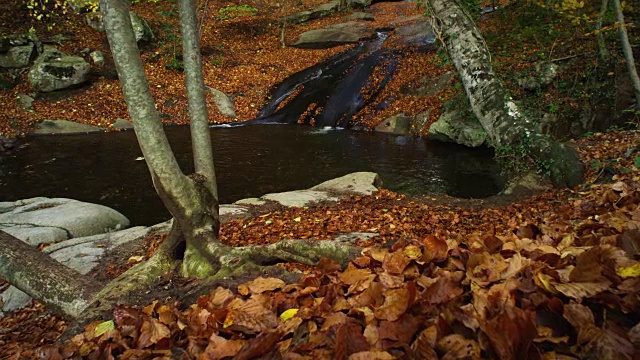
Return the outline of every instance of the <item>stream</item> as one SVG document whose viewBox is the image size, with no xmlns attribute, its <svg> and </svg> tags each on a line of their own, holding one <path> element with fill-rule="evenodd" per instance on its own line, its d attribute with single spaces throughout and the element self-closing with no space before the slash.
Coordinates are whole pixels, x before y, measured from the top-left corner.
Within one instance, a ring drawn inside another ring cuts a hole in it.
<svg viewBox="0 0 640 360">
<path fill-rule="evenodd" d="M 340 130 L 321 129 L 305 126 L 277 125 L 252 125 L 237 127 L 215 127 L 211 129 L 220 199 L 221 203 L 229 203 L 243 198 L 260 196 L 268 193 L 304 189 L 324 181 L 358 171 L 373 171 L 380 174 L 385 188 L 409 194 L 446 193 L 454 196 L 479 198 L 497 194 L 502 186 L 498 168 L 489 149 L 470 149 L 458 145 L 428 142 L 421 138 Z M 168 219 L 169 215 L 153 189 L 146 163 L 138 158 L 142 156 L 133 131 L 110 133 L 28 137 L 20 148 L 5 157 L 0 165 L 0 201 L 10 201 L 37 196 L 64 197 L 106 205 L 120 211 L 136 225 L 151 225 Z M 169 140 L 181 166 L 187 173 L 192 172 L 189 128 L 180 126 L 166 128 Z"/>
</svg>

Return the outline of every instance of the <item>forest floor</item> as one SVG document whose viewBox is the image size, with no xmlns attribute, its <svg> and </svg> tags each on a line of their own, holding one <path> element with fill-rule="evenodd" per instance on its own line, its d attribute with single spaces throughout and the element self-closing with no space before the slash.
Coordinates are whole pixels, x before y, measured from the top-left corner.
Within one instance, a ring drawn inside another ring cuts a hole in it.
<svg viewBox="0 0 640 360">
<path fill-rule="evenodd" d="M 194 304 L 176 304 L 174 298 L 162 298 L 143 308 L 115 308 L 114 323 L 95 323 L 62 347 L 52 345 L 68 324 L 38 303 L 0 319 L 0 358 L 65 358 L 70 356 L 140 358 L 306 358 L 362 359 L 509 358 L 575 359 L 590 356 L 605 359 L 637 358 L 640 350 L 640 206 L 640 133 L 631 130 L 592 134 L 574 142 L 588 168 L 584 184 L 574 189 L 552 190 L 506 205 L 451 202 L 439 196 L 410 198 L 383 189 L 371 196 L 355 196 L 335 204 L 271 211 L 251 219 L 233 221 L 222 226 L 220 239 L 230 245 L 265 244 L 288 238 L 328 239 L 345 232 L 378 232 L 380 236 L 358 244 L 368 249 L 343 272 L 327 262 L 317 267 L 284 266 L 304 272 L 300 284 L 286 285 L 274 279 L 261 279 L 230 289 L 217 288 Z M 253 0 L 246 3 L 259 10 L 258 15 L 225 20 L 215 19 L 220 10 L 235 3 L 210 1 L 203 39 L 206 84 L 233 95 L 240 121 L 253 118 L 267 99 L 268 88 L 290 75 L 349 46 L 320 50 L 282 49 L 275 19 L 286 12 Z M 535 22 L 540 28 L 515 38 L 520 23 L 490 16 L 479 22 L 495 55 L 498 73 L 507 75 L 527 71 L 540 59 L 583 58 L 595 51 L 595 41 L 576 30 L 559 32 L 560 27 L 568 28 L 567 21 Z M 61 100 L 36 99 L 33 113 L 24 112 L 15 101 L 16 94 L 30 92 L 25 82 L 12 90 L 0 92 L 0 102 L 7 104 L 0 115 L 0 136 L 13 136 L 25 133 L 42 119 L 68 119 L 107 127 L 117 118 L 128 118 L 117 80 L 101 77 L 69 99 Z M 175 2 L 161 1 L 155 4 L 141 3 L 134 9 L 159 30 L 157 47 L 144 49 L 143 56 L 151 88 L 167 123 L 184 124 L 187 118 L 182 74 L 172 68 L 177 30 Z M 411 78 L 434 75 L 452 69 L 443 63 L 443 54 L 431 53 L 411 56 L 387 91 L 396 91 Z M 85 47 L 109 53 L 104 36 L 82 25 L 82 20 L 72 16 L 68 22 L 58 21 L 74 41 L 61 44 L 67 53 L 78 53 Z M 539 111 L 555 109 L 571 114 L 580 95 L 574 87 L 565 91 L 553 90 L 535 98 Z M 420 14 L 413 4 L 402 3 L 375 3 L 376 26 L 383 26 L 398 17 Z M 453 87 L 435 97 L 420 100 L 398 97 L 397 106 L 410 115 L 431 107 L 437 109 L 459 90 Z M 16 22 L 27 10 L 0 3 L 0 33 L 27 31 L 33 24 Z M 344 20 L 340 14 L 287 29 L 287 41 L 292 41 L 303 31 Z M 129 266 L 126 255 L 106 272 L 112 278 Z M 152 238 L 133 255 L 147 256 L 161 239 Z M 584 61 L 568 73 L 567 78 L 592 68 L 592 61 Z M 390 114 L 370 114 L 360 120 L 372 126 Z M 304 0 L 286 11 L 303 10 L 322 1 Z M 520 90 L 515 77 L 505 76 L 506 85 L 517 94 Z M 40 24 L 34 24 L 38 35 L 44 38 L 55 35 Z M 213 122 L 229 121 L 212 110 Z M 544 38 L 539 31 L 554 35 Z"/>
</svg>

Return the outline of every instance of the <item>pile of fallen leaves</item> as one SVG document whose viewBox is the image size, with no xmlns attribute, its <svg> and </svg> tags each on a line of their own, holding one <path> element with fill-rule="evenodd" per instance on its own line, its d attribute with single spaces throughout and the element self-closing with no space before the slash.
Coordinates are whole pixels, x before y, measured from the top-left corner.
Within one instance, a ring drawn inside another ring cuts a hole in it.
<svg viewBox="0 0 640 360">
<path fill-rule="evenodd" d="M 492 232 L 445 238 L 431 235 L 412 240 L 400 240 L 381 247 L 369 247 L 344 270 L 330 261 L 321 261 L 315 272 L 309 272 L 296 284 L 287 284 L 276 278 L 259 278 L 232 289 L 216 288 L 183 311 L 177 304 L 155 302 L 143 308 L 116 307 L 112 320 L 95 322 L 63 346 L 44 346 L 36 353 L 43 358 L 99 357 L 138 358 L 160 357 L 218 359 L 229 357 L 237 359 L 385 359 L 404 358 L 427 359 L 493 358 L 506 359 L 566 359 L 590 357 L 601 359 L 632 359 L 640 355 L 640 261 L 640 176 L 636 171 L 614 176 L 613 183 L 592 185 L 590 190 L 570 200 L 565 209 L 537 224 L 525 224 L 503 235 Z"/>
</svg>

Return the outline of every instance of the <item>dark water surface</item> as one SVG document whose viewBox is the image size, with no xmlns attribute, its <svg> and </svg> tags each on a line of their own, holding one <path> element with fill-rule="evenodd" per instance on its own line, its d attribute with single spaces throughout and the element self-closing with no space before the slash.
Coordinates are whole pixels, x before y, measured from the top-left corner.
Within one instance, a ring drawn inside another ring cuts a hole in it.
<svg viewBox="0 0 640 360">
<path fill-rule="evenodd" d="M 500 191 L 499 171 L 488 149 L 470 149 L 455 145 L 428 142 L 419 138 L 339 130 L 326 130 L 302 126 L 280 125 L 253 125 L 229 128 L 219 127 L 211 129 L 221 203 L 230 203 L 242 198 L 259 196 L 268 193 L 308 188 L 321 182 L 356 171 L 373 171 L 380 174 L 385 188 L 408 194 L 443 193 L 463 197 L 487 197 Z M 0 165 L 0 201 L 9 201 L 37 196 L 64 197 L 102 204 L 119 210 L 136 225 L 149 225 L 166 220 L 169 216 L 154 191 L 145 161 L 135 160 L 142 155 L 133 132 L 29 137 L 25 145 L 5 158 Z M 192 171 L 189 131 L 188 127 L 168 127 L 167 133 L 180 164 L 187 173 Z"/>
</svg>

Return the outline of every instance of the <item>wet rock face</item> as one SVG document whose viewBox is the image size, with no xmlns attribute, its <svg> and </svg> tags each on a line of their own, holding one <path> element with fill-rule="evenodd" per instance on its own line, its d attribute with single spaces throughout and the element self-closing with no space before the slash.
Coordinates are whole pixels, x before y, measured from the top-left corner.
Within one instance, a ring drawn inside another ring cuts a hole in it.
<svg viewBox="0 0 640 360">
<path fill-rule="evenodd" d="M 43 53 L 35 62 L 29 73 L 29 81 L 34 90 L 41 92 L 49 92 L 63 89 L 86 82 L 88 80 L 88 76 L 90 69 L 90 64 L 86 62 L 83 58 L 76 56 L 69 56 L 55 49 L 46 49 Z"/>
</svg>

